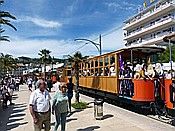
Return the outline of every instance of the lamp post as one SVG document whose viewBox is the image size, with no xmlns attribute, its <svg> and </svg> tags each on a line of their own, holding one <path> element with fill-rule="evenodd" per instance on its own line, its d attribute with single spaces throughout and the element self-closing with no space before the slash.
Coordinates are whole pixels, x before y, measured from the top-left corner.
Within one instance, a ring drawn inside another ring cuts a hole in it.
<svg viewBox="0 0 175 131">
<path fill-rule="evenodd" d="M 99 37 L 99 43 L 96 43 L 88 39 L 83 39 L 85 38 L 79 39 L 75 39 L 75 41 L 82 40 L 84 40 L 90 42 L 94 45 L 95 45 L 95 46 L 98 50 L 101 56 L 102 52 L 101 41 L 101 34 Z M 86 44 L 87 44 L 87 43 L 86 42 Z M 98 48 L 98 46 L 99 46 L 99 47 Z"/>
<path fill-rule="evenodd" d="M 170 64 L 171 74 L 171 78 L 174 77 L 172 73 L 172 69 L 173 71 L 172 66 L 172 42 L 174 45 L 175 41 L 175 33 L 169 35 L 164 37 L 163 40 L 166 42 L 168 42 L 169 46 L 170 60 Z"/>
</svg>

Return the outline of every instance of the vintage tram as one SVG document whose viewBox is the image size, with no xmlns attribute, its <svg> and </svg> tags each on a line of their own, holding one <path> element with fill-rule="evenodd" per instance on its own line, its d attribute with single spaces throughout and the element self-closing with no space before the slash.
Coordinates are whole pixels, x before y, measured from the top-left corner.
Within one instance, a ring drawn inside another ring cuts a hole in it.
<svg viewBox="0 0 175 131">
<path fill-rule="evenodd" d="M 174 96 L 174 87 L 172 86 L 173 80 L 171 79 L 166 79 L 163 74 L 158 74 L 155 78 L 155 76 L 145 77 L 138 76 L 142 74 L 137 72 L 137 69 L 135 69 L 138 64 L 143 66 L 144 64 L 151 65 L 151 57 L 153 58 L 159 53 L 163 52 L 165 49 L 160 47 L 154 46 L 134 46 L 132 47 L 128 47 L 112 52 L 90 58 L 84 61 L 79 63 L 79 90 L 84 93 L 92 94 L 96 97 L 99 97 L 104 99 L 108 99 L 135 105 L 136 106 L 147 108 L 158 111 L 158 115 L 163 114 L 168 108 L 168 113 L 171 113 L 171 115 L 174 115 L 174 101 L 175 103 Z M 72 77 L 70 72 L 71 68 L 64 68 L 64 77 L 63 81 L 67 81 L 67 78 Z M 151 68 L 153 73 L 154 71 L 153 66 Z M 72 78 L 75 84 L 75 77 Z M 125 69 L 127 72 L 123 73 Z"/>
</svg>

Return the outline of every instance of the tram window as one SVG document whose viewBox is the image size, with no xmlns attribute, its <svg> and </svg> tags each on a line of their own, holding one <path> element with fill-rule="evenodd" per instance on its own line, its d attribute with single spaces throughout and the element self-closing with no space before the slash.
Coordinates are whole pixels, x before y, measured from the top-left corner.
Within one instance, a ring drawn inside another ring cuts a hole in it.
<svg viewBox="0 0 175 131">
<path fill-rule="evenodd" d="M 88 67 L 88 63 L 86 61 L 85 66 L 86 70 Z"/>
<path fill-rule="evenodd" d="M 90 63 L 88 63 L 88 68 L 90 68 Z"/>
<path fill-rule="evenodd" d="M 90 71 L 91 76 L 94 76 L 94 69 L 91 69 L 91 73 Z"/>
<path fill-rule="evenodd" d="M 109 74 L 109 68 L 107 67 L 105 67 L 104 72 L 104 76 L 108 76 Z"/>
<path fill-rule="evenodd" d="M 100 68 L 99 71 L 99 76 L 103 76 L 103 68 Z"/>
<path fill-rule="evenodd" d="M 87 76 L 90 76 L 90 71 L 91 70 L 87 69 Z"/>
<path fill-rule="evenodd" d="M 100 66 L 103 66 L 103 61 L 101 57 L 99 62 Z"/>
<path fill-rule="evenodd" d="M 99 76 L 98 69 L 97 67 L 95 70 L 95 76 Z"/>
<path fill-rule="evenodd" d="M 105 66 L 107 66 L 109 64 L 108 57 L 105 57 Z"/>
<path fill-rule="evenodd" d="M 98 60 L 99 59 L 95 60 L 95 67 L 98 67 Z"/>
<path fill-rule="evenodd" d="M 82 69 L 84 69 L 84 63 L 82 63 Z"/>
<path fill-rule="evenodd" d="M 71 76 L 71 70 L 67 70 L 67 76 Z"/>
<path fill-rule="evenodd" d="M 115 58 L 116 57 L 112 56 L 110 58 L 110 64 L 113 65 L 115 64 Z"/>
<path fill-rule="evenodd" d="M 82 70 L 79 70 L 79 77 L 83 76 L 82 75 Z"/>
<path fill-rule="evenodd" d="M 91 61 L 91 68 L 95 67 L 94 66 L 94 61 Z"/>
</svg>

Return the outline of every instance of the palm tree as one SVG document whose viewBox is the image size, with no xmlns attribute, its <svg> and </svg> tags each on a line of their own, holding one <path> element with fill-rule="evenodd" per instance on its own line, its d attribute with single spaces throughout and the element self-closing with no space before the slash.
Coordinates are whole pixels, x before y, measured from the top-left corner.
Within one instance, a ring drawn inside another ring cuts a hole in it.
<svg viewBox="0 0 175 131">
<path fill-rule="evenodd" d="M 38 54 L 40 57 L 41 55 L 40 60 L 44 65 L 44 81 L 46 78 L 46 64 L 47 62 L 50 63 L 52 59 L 50 55 L 51 51 L 46 49 L 44 49 L 40 50 L 40 52 Z"/>
<path fill-rule="evenodd" d="M 0 55 L 0 69 L 3 70 L 3 74 L 6 75 L 4 74 L 9 73 L 14 69 L 15 69 L 16 65 L 16 61 L 15 60 L 12 56 L 13 55 L 5 54 L 5 56 L 2 52 Z"/>
<path fill-rule="evenodd" d="M 9 37 L 10 36 L 2 36 L 0 35 L 0 41 L 5 41 L 10 42 Z M 4 30 L 0 28 L 0 34 L 2 33 L 6 30 Z"/>
<path fill-rule="evenodd" d="M 14 26 L 10 23 L 11 21 L 9 19 L 15 20 L 16 20 L 16 18 L 8 12 L 4 11 L 1 11 L 0 9 L 0 34 L 2 33 L 6 30 L 3 30 L 1 27 L 1 25 L 7 25 L 14 29 L 16 31 L 17 30 L 15 26 Z M 9 41 L 8 37 L 9 38 L 10 37 L 6 36 L 2 36 L 0 35 L 0 41 Z M 5 2 L 2 0 L 0 0 L 0 6 Z M 9 18 L 7 19 L 4 18 Z"/>
<path fill-rule="evenodd" d="M 75 74 L 76 80 L 76 89 L 75 91 L 76 95 L 75 93 L 76 101 L 79 102 L 79 89 L 78 91 L 79 83 L 79 64 L 77 64 L 83 60 L 83 58 L 81 52 L 78 51 L 76 52 L 75 53 L 73 56 L 69 56 L 69 57 L 68 61 L 72 63 L 74 63 Z"/>
</svg>

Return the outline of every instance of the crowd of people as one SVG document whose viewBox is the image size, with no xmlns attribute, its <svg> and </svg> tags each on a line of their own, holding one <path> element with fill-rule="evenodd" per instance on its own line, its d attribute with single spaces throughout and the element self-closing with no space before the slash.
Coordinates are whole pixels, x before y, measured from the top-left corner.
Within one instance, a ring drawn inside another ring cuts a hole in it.
<svg viewBox="0 0 175 131">
<path fill-rule="evenodd" d="M 134 86 L 132 80 L 132 78 L 137 79 L 149 80 L 153 80 L 154 78 L 158 79 L 160 78 L 164 78 L 168 79 L 175 78 L 175 75 L 174 70 L 166 72 L 163 68 L 161 64 L 159 63 L 153 64 L 155 65 L 149 64 L 150 65 L 145 64 L 139 65 L 141 64 L 136 64 L 136 65 L 133 69 L 132 66 L 129 64 L 125 63 L 123 66 L 123 68 L 120 68 L 119 74 L 120 82 L 120 94 L 125 96 L 129 96 L 130 97 L 134 95 Z"/>
<path fill-rule="evenodd" d="M 10 104 L 10 105 L 14 105 L 14 103 L 12 103 L 12 96 L 14 91 L 18 91 L 20 90 L 19 85 L 22 84 L 23 84 L 23 79 L 24 78 L 20 77 L 9 76 L 7 77 L 0 78 L 0 100 L 2 108 L 8 108 L 7 103 L 9 100 Z"/>
<path fill-rule="evenodd" d="M 41 78 L 34 76 L 24 77 L 20 77 L 8 76 L 10 77 L 0 78 L 0 102 L 2 102 L 2 105 L 3 109 L 8 108 L 8 106 L 12 105 L 14 105 L 14 103 L 12 103 L 12 98 L 14 91 L 20 91 L 20 85 L 26 84 L 28 87 L 28 89 L 31 93 L 29 103 L 29 108 L 34 124 L 34 130 L 37 131 L 41 131 L 44 127 L 45 131 L 49 131 L 50 129 L 51 123 L 50 125 L 51 119 L 51 112 L 55 117 L 55 124 L 54 131 L 57 131 L 59 125 L 61 124 L 61 131 L 65 131 L 66 123 L 66 118 L 69 112 L 70 114 L 71 112 L 71 100 L 73 96 L 74 85 L 72 82 L 72 78 L 69 78 L 67 83 L 61 83 L 59 77 L 57 77 L 56 82 L 53 82 L 51 77 L 47 76 L 45 81 Z M 54 96 L 51 99 L 50 91 L 51 93 L 52 87 L 55 92 Z M 8 101 L 9 101 L 9 105 L 8 105 Z"/>
</svg>

